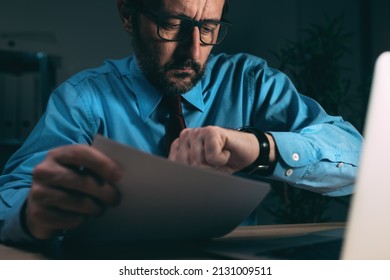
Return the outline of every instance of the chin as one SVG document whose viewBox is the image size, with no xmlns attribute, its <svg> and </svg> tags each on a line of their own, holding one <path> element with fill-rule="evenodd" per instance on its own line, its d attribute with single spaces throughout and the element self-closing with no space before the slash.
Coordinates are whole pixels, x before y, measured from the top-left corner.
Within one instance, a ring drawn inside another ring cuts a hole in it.
<svg viewBox="0 0 390 280">
<path fill-rule="evenodd" d="M 184 82 L 183 80 L 179 80 L 175 79 L 176 80 L 171 80 L 167 83 L 166 90 L 167 94 L 172 95 L 184 94 L 185 93 L 191 90 L 194 86 L 194 84 L 190 81 L 192 80 L 188 80 L 188 82 Z"/>
</svg>

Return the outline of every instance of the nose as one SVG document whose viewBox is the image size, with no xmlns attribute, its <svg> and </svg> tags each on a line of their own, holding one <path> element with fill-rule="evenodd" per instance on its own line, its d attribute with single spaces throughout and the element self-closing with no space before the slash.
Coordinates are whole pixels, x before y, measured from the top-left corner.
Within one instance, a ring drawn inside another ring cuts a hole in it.
<svg viewBox="0 0 390 280">
<path fill-rule="evenodd" d="M 192 35 L 188 34 L 189 36 L 187 37 L 188 39 L 184 41 L 181 47 L 182 51 L 183 52 L 187 54 L 185 55 L 195 61 L 198 61 L 200 57 L 201 42 L 200 39 L 200 32 L 199 28 L 195 26 L 192 30 Z"/>
</svg>

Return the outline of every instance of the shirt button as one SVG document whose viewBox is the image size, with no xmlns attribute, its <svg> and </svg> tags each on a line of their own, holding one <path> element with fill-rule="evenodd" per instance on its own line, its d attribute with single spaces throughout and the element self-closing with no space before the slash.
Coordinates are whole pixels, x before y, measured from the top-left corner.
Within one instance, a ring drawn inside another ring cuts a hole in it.
<svg viewBox="0 0 390 280">
<path fill-rule="evenodd" d="M 287 169 L 285 173 L 286 176 L 291 176 L 293 174 L 293 170 L 291 169 Z"/>
<path fill-rule="evenodd" d="M 340 168 L 344 166 L 344 163 L 342 162 L 338 164 L 337 163 L 337 168 Z"/>
<path fill-rule="evenodd" d="M 298 153 L 294 153 L 292 156 L 292 159 L 295 161 L 299 161 L 300 157 Z"/>
</svg>

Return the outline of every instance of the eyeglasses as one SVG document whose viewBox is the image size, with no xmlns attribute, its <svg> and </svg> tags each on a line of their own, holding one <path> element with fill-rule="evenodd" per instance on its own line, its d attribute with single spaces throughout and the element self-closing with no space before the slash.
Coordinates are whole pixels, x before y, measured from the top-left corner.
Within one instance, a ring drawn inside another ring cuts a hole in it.
<svg viewBox="0 0 390 280">
<path fill-rule="evenodd" d="M 188 40 L 189 34 L 192 34 L 193 27 L 198 27 L 200 32 L 200 41 L 205 45 L 216 45 L 221 43 L 225 37 L 231 25 L 228 21 L 205 20 L 197 21 L 186 17 L 161 14 L 150 11 L 140 7 L 136 7 L 134 8 L 155 22 L 157 26 L 157 33 L 159 38 L 165 41 L 175 42 Z"/>
</svg>

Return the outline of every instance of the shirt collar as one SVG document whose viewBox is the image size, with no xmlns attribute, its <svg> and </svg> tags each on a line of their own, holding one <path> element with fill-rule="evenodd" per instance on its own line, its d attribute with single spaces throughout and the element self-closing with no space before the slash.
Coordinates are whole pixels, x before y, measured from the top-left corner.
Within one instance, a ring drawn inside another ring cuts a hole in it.
<svg viewBox="0 0 390 280">
<path fill-rule="evenodd" d="M 144 122 L 154 111 L 156 109 L 162 98 L 162 94 L 149 82 L 139 68 L 135 57 L 131 61 L 130 68 L 130 72 L 133 76 L 133 82 L 134 92 L 136 96 L 141 117 Z M 183 99 L 184 99 L 198 110 L 202 112 L 204 111 L 204 106 L 202 90 L 202 84 L 200 81 L 195 87 L 188 92 L 182 95 Z"/>
</svg>

